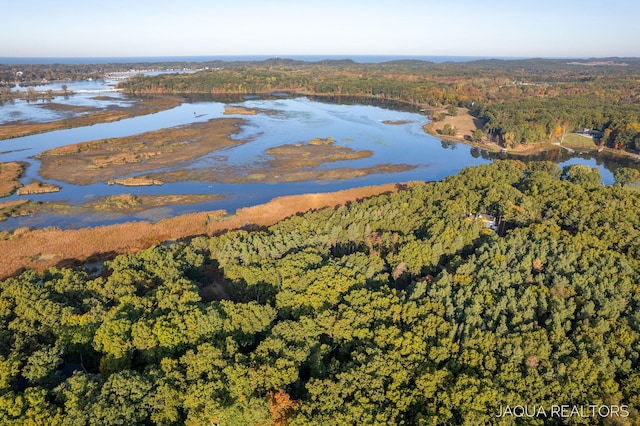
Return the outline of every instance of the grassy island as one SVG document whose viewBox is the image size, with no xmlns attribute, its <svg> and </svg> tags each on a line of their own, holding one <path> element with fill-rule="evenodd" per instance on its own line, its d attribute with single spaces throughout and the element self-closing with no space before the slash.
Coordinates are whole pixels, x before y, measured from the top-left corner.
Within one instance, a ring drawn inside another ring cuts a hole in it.
<svg viewBox="0 0 640 426">
<path fill-rule="evenodd" d="M 225 147 L 236 145 L 244 142 L 232 139 L 228 136 L 236 131 L 241 120 L 232 118 L 224 118 L 154 131 L 128 137 L 92 141 L 59 147 L 39 154 L 42 165 L 40 171 L 42 177 L 83 185 L 114 180 L 126 175 L 147 170 L 159 169 L 184 162 Z M 137 178 L 133 180 L 125 180 L 120 182 L 141 184 L 142 181 Z"/>
<path fill-rule="evenodd" d="M 17 192 L 18 195 L 27 195 L 48 193 L 57 192 L 61 189 L 59 185 L 44 182 L 37 180 L 35 180 L 30 183 L 18 189 Z"/>
<path fill-rule="evenodd" d="M 12 194 L 23 185 L 19 180 L 24 172 L 26 165 L 25 163 L 17 162 L 9 162 L 7 163 L 0 163 L 0 197 L 5 197 Z"/>
</svg>

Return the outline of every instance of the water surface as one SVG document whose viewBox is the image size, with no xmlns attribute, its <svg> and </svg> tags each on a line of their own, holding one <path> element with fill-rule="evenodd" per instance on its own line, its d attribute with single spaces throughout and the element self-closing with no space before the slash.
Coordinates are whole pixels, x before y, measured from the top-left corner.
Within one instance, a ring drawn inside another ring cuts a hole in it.
<svg viewBox="0 0 640 426">
<path fill-rule="evenodd" d="M 373 151 L 369 158 L 321 164 L 317 169 L 366 168 L 384 164 L 413 166 L 413 170 L 391 173 L 383 173 L 345 180 L 268 183 L 255 182 L 234 184 L 202 181 L 179 182 L 147 187 L 127 187 L 102 183 L 81 186 L 56 181 L 63 189 L 57 193 L 28 196 L 33 201 L 62 201 L 76 206 L 101 196 L 124 194 L 223 194 L 225 199 L 193 205 L 178 205 L 130 215 L 118 214 L 86 214 L 66 215 L 42 213 L 32 217 L 14 218 L 0 223 L 0 229 L 14 229 L 21 226 L 36 227 L 53 226 L 73 228 L 115 223 L 131 220 L 153 220 L 188 212 L 222 209 L 232 212 L 239 208 L 264 203 L 277 196 L 317 192 L 327 192 L 362 186 L 418 180 L 425 181 L 441 180 L 465 167 L 491 162 L 496 158 L 505 158 L 500 154 L 491 154 L 464 144 L 446 143 L 425 133 L 421 127 L 429 121 L 426 116 L 418 112 L 393 109 L 386 104 L 371 105 L 351 100 L 343 103 L 322 102 L 303 97 L 282 97 L 267 99 L 249 97 L 233 104 L 262 111 L 256 115 L 224 115 L 225 102 L 210 99 L 190 101 L 170 110 L 109 123 L 64 130 L 0 141 L 0 162 L 23 161 L 30 163 L 23 183 L 39 178 L 39 162 L 34 156 L 41 152 L 58 146 L 98 139 L 123 137 L 158 129 L 223 117 L 239 117 L 245 123 L 233 138 L 250 141 L 205 156 L 195 161 L 169 168 L 210 168 L 214 170 L 230 166 L 248 169 L 269 159 L 267 149 L 281 145 L 303 143 L 315 138 L 335 138 L 335 144 L 355 150 Z M 613 183 L 612 169 L 628 163 L 605 155 L 581 154 L 571 155 L 561 149 L 541 154 L 538 158 L 557 162 L 561 167 L 570 164 L 582 164 L 599 169 L 605 184 Z M 11 110 L 2 106 L 0 110 L 0 123 Z M 0 201 L 24 199 L 14 195 Z M 390 121 L 404 124 L 386 124 Z"/>
</svg>

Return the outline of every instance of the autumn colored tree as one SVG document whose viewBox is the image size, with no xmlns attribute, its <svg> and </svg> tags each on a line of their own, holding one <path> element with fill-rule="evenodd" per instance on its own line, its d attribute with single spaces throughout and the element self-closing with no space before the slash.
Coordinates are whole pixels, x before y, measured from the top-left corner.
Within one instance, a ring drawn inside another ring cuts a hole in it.
<svg viewBox="0 0 640 426">
<path fill-rule="evenodd" d="M 276 392 L 270 391 L 267 396 L 269 403 L 269 411 L 273 419 L 272 426 L 288 426 L 293 414 L 300 404 L 300 402 L 292 400 L 290 396 L 283 390 L 281 388 Z"/>
</svg>

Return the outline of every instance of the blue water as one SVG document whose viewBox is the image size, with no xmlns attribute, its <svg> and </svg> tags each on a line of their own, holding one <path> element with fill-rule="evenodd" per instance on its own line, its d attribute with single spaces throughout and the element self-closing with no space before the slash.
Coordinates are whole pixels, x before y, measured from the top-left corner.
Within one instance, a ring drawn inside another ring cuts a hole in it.
<svg viewBox="0 0 640 426">
<path fill-rule="evenodd" d="M 57 226 L 63 228 L 75 228 L 122 222 L 130 220 L 153 220 L 189 212 L 222 209 L 232 212 L 239 208 L 264 203 L 278 196 L 316 192 L 326 192 L 362 186 L 418 180 L 426 181 L 441 180 L 465 167 L 492 162 L 496 156 L 462 144 L 445 143 L 425 133 L 421 127 L 429 121 L 420 113 L 394 110 L 385 107 L 360 104 L 340 104 L 319 102 L 303 97 L 292 98 L 262 99 L 252 98 L 233 104 L 268 111 L 253 115 L 238 115 L 245 123 L 233 138 L 249 141 L 171 168 L 223 170 L 231 165 L 250 174 L 253 166 L 263 167 L 270 158 L 267 149 L 286 144 L 304 143 L 314 138 L 335 138 L 336 144 L 356 150 L 370 150 L 374 155 L 363 159 L 322 164 L 318 169 L 365 168 L 385 164 L 414 166 L 410 171 L 375 174 L 359 178 L 331 181 L 312 181 L 285 183 L 226 183 L 218 181 L 196 181 L 169 183 L 159 186 L 131 188 L 103 183 L 82 186 L 56 181 L 63 189 L 57 193 L 28 196 L 33 201 L 63 201 L 73 205 L 80 205 L 101 196 L 124 194 L 144 195 L 159 194 L 222 194 L 225 199 L 200 204 L 167 206 L 132 215 L 114 214 L 84 214 L 59 215 L 44 212 L 32 217 L 14 218 L 0 223 L 0 230 L 9 230 L 24 226 L 33 227 Z M 34 157 L 39 153 L 58 146 L 98 139 L 123 137 L 153 130 L 233 115 L 223 115 L 225 104 L 211 100 L 183 104 L 175 108 L 154 114 L 80 128 L 70 129 L 0 141 L 0 162 L 25 161 L 29 164 L 23 184 L 39 178 L 39 161 Z M 578 163 L 598 168 L 606 185 L 613 182 L 609 159 L 601 157 L 577 156 L 569 157 L 565 150 L 544 154 L 561 166 Z M 407 124 L 395 125 L 385 124 L 384 121 L 401 121 Z M 14 195 L 0 200 L 5 201 L 25 198 Z M 4 118 L 5 108 L 0 106 L 0 123 Z"/>
<path fill-rule="evenodd" d="M 64 90 L 61 86 L 65 85 L 68 91 L 73 92 L 73 95 L 66 96 L 62 95 L 56 96 L 51 100 L 41 100 L 30 101 L 19 99 L 11 99 L 0 103 L 0 125 L 15 121 L 36 122 L 47 122 L 60 120 L 68 118 L 75 114 L 69 111 L 59 110 L 48 108 L 51 104 L 60 104 L 72 106 L 103 109 L 112 106 L 119 106 L 126 107 L 132 105 L 121 93 L 116 90 L 114 81 L 93 80 L 92 81 L 53 82 L 42 85 L 35 86 L 36 92 L 46 92 L 50 90 L 56 92 Z M 14 85 L 10 90 L 24 92 L 28 88 Z"/>
</svg>

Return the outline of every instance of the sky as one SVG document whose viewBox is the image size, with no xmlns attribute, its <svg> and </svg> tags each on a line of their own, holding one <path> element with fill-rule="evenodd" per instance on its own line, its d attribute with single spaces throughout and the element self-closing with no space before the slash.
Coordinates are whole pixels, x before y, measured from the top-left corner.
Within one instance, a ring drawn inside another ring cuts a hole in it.
<svg viewBox="0 0 640 426">
<path fill-rule="evenodd" d="M 378 55 L 423 56 L 558 57 L 568 58 L 593 57 L 640 57 L 640 0 L 360 0 L 171 0 L 21 0 L 7 2 L 2 8 L 3 19 L 0 28 L 0 57 L 120 57 L 266 55 L 285 57 L 289 55 Z"/>
</svg>

